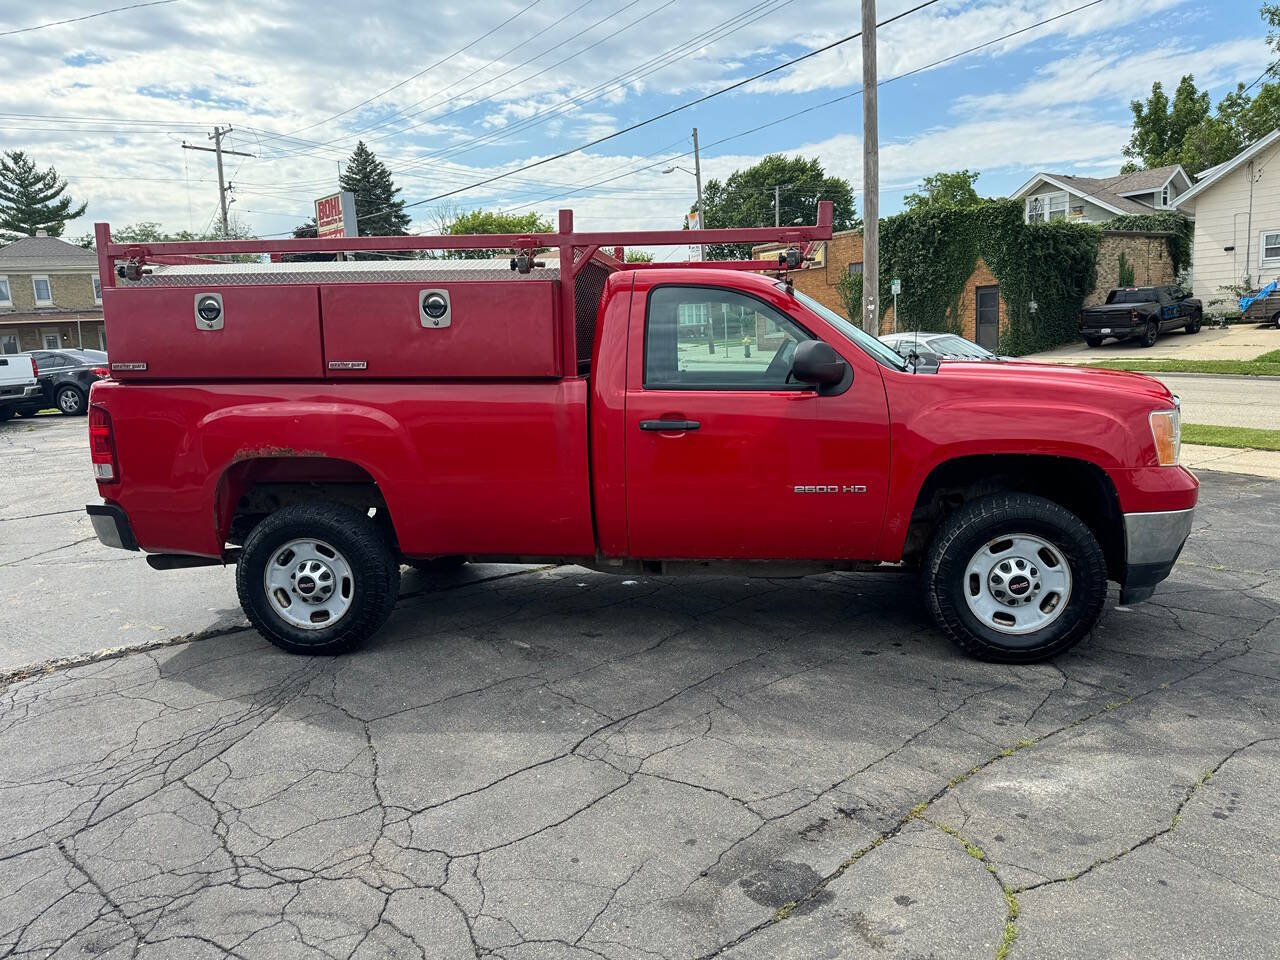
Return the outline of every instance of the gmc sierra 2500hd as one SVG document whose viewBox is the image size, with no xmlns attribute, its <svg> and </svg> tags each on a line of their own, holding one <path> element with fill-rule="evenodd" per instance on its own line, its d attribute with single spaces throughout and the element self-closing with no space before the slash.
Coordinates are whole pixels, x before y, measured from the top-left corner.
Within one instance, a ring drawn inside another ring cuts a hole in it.
<svg viewBox="0 0 1280 960">
<path fill-rule="evenodd" d="M 86 508 L 102 542 L 145 551 L 156 568 L 234 561 L 240 599 L 251 621 L 272 642 L 292 652 L 335 653 L 352 648 L 386 622 L 396 601 L 401 563 L 426 566 L 464 559 L 569 562 L 617 573 L 746 570 L 772 576 L 839 570 L 919 569 L 927 602 L 940 627 L 964 652 L 990 660 L 1027 663 L 1055 655 L 1083 638 L 1099 617 L 1111 579 L 1126 603 L 1142 600 L 1168 575 L 1190 530 L 1198 483 L 1178 461 L 1180 425 L 1177 400 L 1155 379 L 1119 372 L 1019 363 L 945 362 L 919 370 L 844 318 L 791 288 L 784 271 L 803 262 L 801 245 L 830 238 L 831 206 L 821 204 L 816 227 L 575 234 L 569 210 L 551 235 L 114 244 L 105 224 L 96 233 L 113 376 L 92 386 L 89 421 L 92 461 L 103 502 Z M 485 248 L 517 250 L 510 262 L 406 260 L 244 264 L 201 261 L 207 255 Z M 781 263 L 625 264 L 620 246 L 770 242 L 791 244 Z"/>
</svg>

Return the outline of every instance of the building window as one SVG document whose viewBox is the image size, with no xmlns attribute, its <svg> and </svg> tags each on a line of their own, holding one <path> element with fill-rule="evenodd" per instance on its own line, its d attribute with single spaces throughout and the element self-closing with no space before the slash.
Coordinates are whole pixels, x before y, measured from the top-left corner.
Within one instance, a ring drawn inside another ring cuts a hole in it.
<svg viewBox="0 0 1280 960">
<path fill-rule="evenodd" d="M 102 304 L 102 290 L 100 277 L 96 276 L 92 276 L 91 279 L 95 304 L 100 305 Z"/>
<path fill-rule="evenodd" d="M 36 275 L 32 277 L 32 283 L 35 302 L 36 306 L 52 306 L 53 302 L 49 277 Z"/>
<path fill-rule="evenodd" d="M 1063 193 L 1059 194 L 1050 195 L 1048 199 L 1048 217 L 1049 221 L 1066 219 L 1068 207 L 1068 194 Z"/>
<path fill-rule="evenodd" d="M 17 333 L 0 334 L 0 353 L 7 354 L 15 354 L 20 352 L 18 337 Z"/>
<path fill-rule="evenodd" d="M 1168 207 L 1170 199 L 1170 188 L 1167 184 L 1161 191 L 1160 202 L 1160 207 Z"/>
<path fill-rule="evenodd" d="M 1280 265 L 1280 231 L 1263 231 L 1260 238 L 1261 261 L 1263 266 Z"/>
<path fill-rule="evenodd" d="M 4 276 L 0 276 L 0 306 L 12 307 L 12 303 L 10 287 L 8 277 Z"/>
<path fill-rule="evenodd" d="M 40 328 L 40 338 L 43 350 L 57 350 L 61 348 L 61 339 L 57 328 Z"/>
<path fill-rule="evenodd" d="M 1039 223 L 1044 222 L 1045 218 L 1043 198 L 1037 196 L 1028 198 L 1026 202 L 1026 223 Z"/>
<path fill-rule="evenodd" d="M 857 262 L 855 263 L 849 263 L 848 270 L 850 276 L 858 276 L 863 274 L 863 262 Z"/>
</svg>

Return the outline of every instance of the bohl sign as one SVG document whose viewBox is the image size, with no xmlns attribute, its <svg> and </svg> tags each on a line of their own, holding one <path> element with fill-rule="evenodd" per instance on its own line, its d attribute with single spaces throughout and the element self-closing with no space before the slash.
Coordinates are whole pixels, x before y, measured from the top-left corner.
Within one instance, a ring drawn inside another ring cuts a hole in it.
<svg viewBox="0 0 1280 960">
<path fill-rule="evenodd" d="M 317 227 L 317 238 L 339 237 L 353 237 L 358 235 L 356 219 L 354 196 L 353 192 L 341 192 L 315 200 L 315 216 Z"/>
</svg>

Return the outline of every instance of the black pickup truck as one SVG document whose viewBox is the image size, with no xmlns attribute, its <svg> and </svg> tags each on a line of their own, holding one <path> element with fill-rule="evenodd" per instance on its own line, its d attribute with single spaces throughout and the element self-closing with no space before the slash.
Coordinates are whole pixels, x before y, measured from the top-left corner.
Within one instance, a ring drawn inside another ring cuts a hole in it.
<svg viewBox="0 0 1280 960">
<path fill-rule="evenodd" d="M 1203 320 L 1203 309 L 1200 301 L 1191 297 L 1176 286 L 1155 286 L 1150 287 L 1118 288 L 1111 290 L 1104 304 L 1082 309 L 1080 319 L 1080 333 L 1089 347 L 1098 347 L 1107 336 L 1120 339 L 1138 338 L 1141 346 L 1148 347 L 1155 343 L 1160 333 L 1182 328 L 1189 334 L 1199 333 Z"/>
</svg>

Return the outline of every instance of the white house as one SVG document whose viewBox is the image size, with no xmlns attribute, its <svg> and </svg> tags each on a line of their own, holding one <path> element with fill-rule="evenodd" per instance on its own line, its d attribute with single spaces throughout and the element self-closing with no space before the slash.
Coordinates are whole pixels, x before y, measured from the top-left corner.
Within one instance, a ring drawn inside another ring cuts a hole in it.
<svg viewBox="0 0 1280 960">
<path fill-rule="evenodd" d="M 1094 178 L 1042 172 L 1037 174 L 1011 196 L 1024 201 L 1024 220 L 1029 223 L 1062 219 L 1078 223 L 1102 223 L 1120 215 L 1143 214 L 1171 210 L 1191 187 L 1191 180 L 1179 164 L 1105 178 Z"/>
<path fill-rule="evenodd" d="M 1228 288 L 1238 285 L 1257 288 L 1280 276 L 1280 161 L 1280 128 L 1251 144 L 1233 159 L 1203 172 L 1196 183 L 1176 200 L 1178 210 L 1196 218 L 1192 261 L 1194 294 L 1207 306 L 1206 312 L 1235 313 L 1235 295 Z"/>
</svg>

